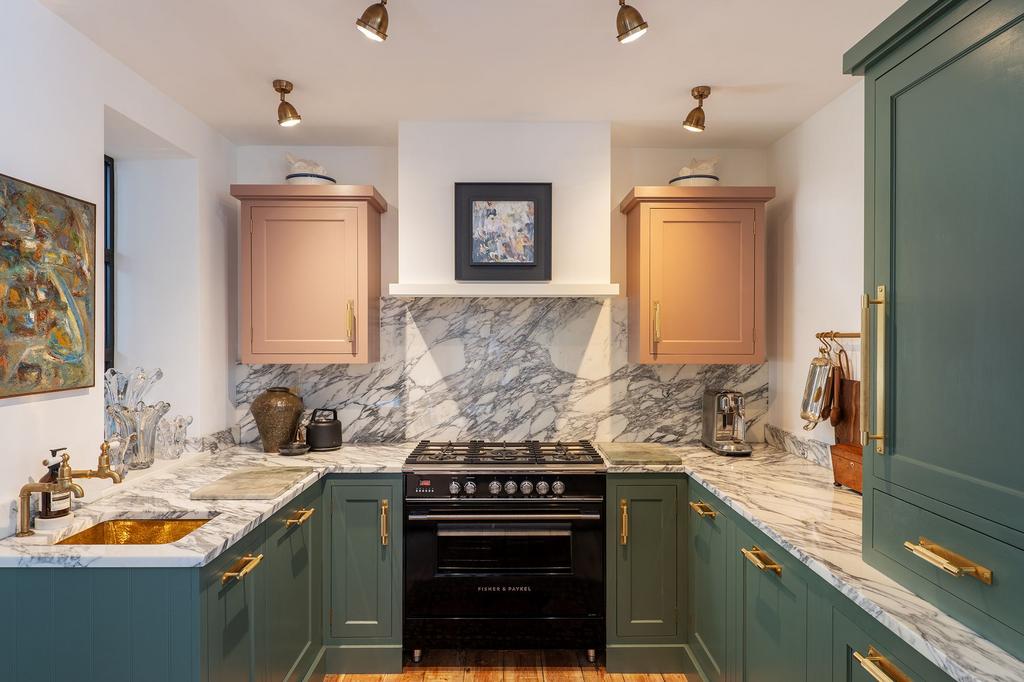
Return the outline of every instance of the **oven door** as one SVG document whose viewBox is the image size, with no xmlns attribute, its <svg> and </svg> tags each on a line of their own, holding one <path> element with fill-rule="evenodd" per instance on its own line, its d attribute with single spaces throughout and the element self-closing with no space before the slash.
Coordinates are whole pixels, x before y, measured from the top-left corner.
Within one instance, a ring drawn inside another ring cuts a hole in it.
<svg viewBox="0 0 1024 682">
<path fill-rule="evenodd" d="M 598 502 L 553 502 L 530 500 L 427 502 L 411 500 L 406 503 L 405 534 L 405 612 L 407 618 L 603 618 L 603 585 L 604 567 L 602 503 Z"/>
</svg>

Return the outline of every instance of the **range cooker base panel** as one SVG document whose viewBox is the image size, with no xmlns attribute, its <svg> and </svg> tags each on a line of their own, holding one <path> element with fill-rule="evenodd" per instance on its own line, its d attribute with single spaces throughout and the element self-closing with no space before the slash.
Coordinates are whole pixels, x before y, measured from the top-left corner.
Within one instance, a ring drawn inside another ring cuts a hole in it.
<svg viewBox="0 0 1024 682">
<path fill-rule="evenodd" d="M 403 640 L 405 649 L 603 649 L 605 642 L 605 624 L 603 618 L 556 618 L 406 618 L 404 622 Z"/>
</svg>

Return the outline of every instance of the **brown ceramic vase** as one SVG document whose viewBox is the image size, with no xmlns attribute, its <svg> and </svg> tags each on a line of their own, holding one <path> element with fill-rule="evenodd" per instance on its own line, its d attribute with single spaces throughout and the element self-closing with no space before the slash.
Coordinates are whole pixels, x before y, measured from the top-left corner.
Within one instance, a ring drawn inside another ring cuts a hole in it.
<svg viewBox="0 0 1024 682">
<path fill-rule="evenodd" d="M 264 452 L 275 453 L 283 446 L 292 440 L 299 419 L 304 407 L 302 399 L 284 387 L 271 387 L 256 397 L 250 408 L 257 426 Z"/>
</svg>

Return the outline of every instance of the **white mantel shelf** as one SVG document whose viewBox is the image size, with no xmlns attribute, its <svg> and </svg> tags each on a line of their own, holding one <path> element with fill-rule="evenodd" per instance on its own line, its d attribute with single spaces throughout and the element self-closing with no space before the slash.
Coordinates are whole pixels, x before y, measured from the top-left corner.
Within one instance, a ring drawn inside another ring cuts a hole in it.
<svg viewBox="0 0 1024 682">
<path fill-rule="evenodd" d="M 410 298 L 421 297 L 617 297 L 621 291 L 618 283 L 561 283 L 539 282 L 450 282 L 448 283 L 393 283 L 389 285 L 389 296 Z"/>
</svg>

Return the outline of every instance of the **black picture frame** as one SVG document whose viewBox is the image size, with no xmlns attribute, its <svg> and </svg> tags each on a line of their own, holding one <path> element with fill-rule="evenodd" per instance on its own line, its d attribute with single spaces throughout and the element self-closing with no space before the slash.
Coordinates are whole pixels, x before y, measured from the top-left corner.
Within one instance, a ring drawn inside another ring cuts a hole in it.
<svg viewBox="0 0 1024 682">
<path fill-rule="evenodd" d="M 457 182 L 455 188 L 455 279 L 463 281 L 551 281 L 551 226 L 552 184 L 523 182 L 513 183 L 471 183 Z M 474 201 L 532 201 L 534 205 L 534 262 L 530 264 L 494 263 L 474 263 L 472 257 L 473 228 L 472 223 L 472 206 Z"/>
</svg>

